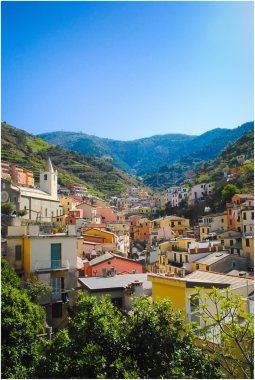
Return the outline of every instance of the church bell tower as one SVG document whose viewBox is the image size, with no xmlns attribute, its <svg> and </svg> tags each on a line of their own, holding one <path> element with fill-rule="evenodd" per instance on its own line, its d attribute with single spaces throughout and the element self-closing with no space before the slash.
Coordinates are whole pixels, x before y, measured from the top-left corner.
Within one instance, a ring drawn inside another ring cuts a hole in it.
<svg viewBox="0 0 255 380">
<path fill-rule="evenodd" d="M 53 198 L 57 200 L 58 199 L 57 192 L 57 182 L 58 174 L 57 170 L 54 171 L 50 158 L 49 157 L 46 166 L 45 171 L 40 170 L 40 189 L 45 192 L 52 196 Z"/>
</svg>

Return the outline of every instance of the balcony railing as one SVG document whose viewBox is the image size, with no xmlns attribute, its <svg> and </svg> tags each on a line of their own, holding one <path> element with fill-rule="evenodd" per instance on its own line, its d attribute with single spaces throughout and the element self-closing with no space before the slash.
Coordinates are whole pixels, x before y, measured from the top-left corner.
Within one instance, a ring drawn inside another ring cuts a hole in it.
<svg viewBox="0 0 255 380">
<path fill-rule="evenodd" d="M 51 302 L 54 302 L 52 303 L 59 301 L 61 301 L 65 303 L 68 301 L 67 294 L 67 292 L 65 291 L 53 291 L 51 294 Z"/>
<path fill-rule="evenodd" d="M 67 260 L 39 260 L 41 261 L 37 261 L 35 265 L 35 271 L 38 272 L 48 272 L 60 270 L 68 270 L 69 268 L 69 261 Z"/>
</svg>

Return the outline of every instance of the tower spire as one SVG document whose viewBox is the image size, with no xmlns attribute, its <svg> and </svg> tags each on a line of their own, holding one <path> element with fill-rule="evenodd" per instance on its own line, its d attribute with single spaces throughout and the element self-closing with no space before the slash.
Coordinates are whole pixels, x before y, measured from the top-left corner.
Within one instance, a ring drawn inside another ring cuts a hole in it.
<svg viewBox="0 0 255 380">
<path fill-rule="evenodd" d="M 49 156 L 47 162 L 46 166 L 45 171 L 50 173 L 54 172 L 54 171 L 50 157 Z"/>
</svg>

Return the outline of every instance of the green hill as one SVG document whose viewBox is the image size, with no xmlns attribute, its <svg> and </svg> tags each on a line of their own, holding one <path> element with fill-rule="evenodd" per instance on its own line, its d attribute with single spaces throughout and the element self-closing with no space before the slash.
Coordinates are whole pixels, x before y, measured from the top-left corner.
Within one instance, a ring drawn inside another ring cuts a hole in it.
<svg viewBox="0 0 255 380">
<path fill-rule="evenodd" d="M 160 172 L 170 172 L 170 176 L 169 180 L 172 181 L 171 176 L 172 171 L 176 172 L 176 166 L 171 167 L 172 164 L 180 162 L 190 168 L 189 161 L 187 164 L 184 160 L 201 163 L 205 159 L 214 159 L 224 149 L 228 142 L 234 141 L 254 127 L 254 123 L 251 122 L 234 129 L 223 129 L 217 128 L 207 132 L 199 136 L 192 136 L 180 134 L 172 134 L 158 135 L 147 138 L 139 139 L 131 141 L 118 141 L 89 135 L 84 133 L 66 132 L 59 132 L 45 133 L 38 135 L 52 144 L 59 145 L 67 149 L 78 151 L 84 154 L 93 154 L 99 157 L 108 156 L 113 164 L 126 172 L 144 176 L 148 184 L 153 186 L 155 180 L 154 175 Z M 148 181 L 148 175 L 152 175 L 152 179 Z"/>
<path fill-rule="evenodd" d="M 77 152 L 66 150 L 59 146 L 53 146 L 40 138 L 21 130 L 15 128 L 5 123 L 2 123 L 2 136 L 1 147 L 2 159 L 25 167 L 32 170 L 36 181 L 39 181 L 39 170 L 45 167 L 46 159 L 50 156 L 54 167 L 58 169 L 59 175 L 59 184 L 64 185 L 68 182 L 78 182 L 86 185 L 91 193 L 97 194 L 101 196 L 112 196 L 118 194 L 130 186 L 139 186 L 135 177 L 131 177 L 115 167 L 108 161 L 92 155 L 83 155 Z"/>
<path fill-rule="evenodd" d="M 156 173 L 144 175 L 144 184 L 158 190 L 162 190 L 170 186 L 181 183 L 186 179 L 195 177 L 197 172 L 203 163 L 216 158 L 229 144 L 237 142 L 237 146 L 240 144 L 237 139 L 244 135 L 248 132 L 253 133 L 254 122 L 250 123 L 247 123 L 233 130 L 218 130 L 211 131 L 199 137 L 200 143 L 204 135 L 206 143 L 203 146 L 192 153 L 185 155 L 178 161 L 169 165 L 160 166 Z M 212 136 L 214 137 L 210 140 Z"/>
</svg>

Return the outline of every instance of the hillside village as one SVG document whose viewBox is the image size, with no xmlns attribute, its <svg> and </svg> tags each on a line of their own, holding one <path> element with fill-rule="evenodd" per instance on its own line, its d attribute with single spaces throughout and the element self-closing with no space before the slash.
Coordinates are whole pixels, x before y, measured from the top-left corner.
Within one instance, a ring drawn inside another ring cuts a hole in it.
<svg viewBox="0 0 255 380">
<path fill-rule="evenodd" d="M 197 318 L 197 314 L 190 313 L 189 296 L 194 290 L 192 283 L 198 281 L 200 285 L 225 287 L 226 282 L 234 292 L 241 295 L 247 304 L 247 308 L 251 312 L 253 305 L 254 243 L 254 196 L 250 194 L 234 194 L 226 204 L 224 212 L 212 213 L 207 206 L 197 224 L 191 225 L 190 220 L 173 214 L 155 218 L 156 213 L 168 204 L 177 209 L 183 200 L 189 205 L 197 204 L 213 192 L 213 185 L 205 182 L 189 186 L 188 185 L 169 187 L 165 193 L 151 195 L 143 188 L 130 188 L 119 196 L 112 197 L 107 201 L 90 194 L 85 186 L 77 183 L 68 183 L 68 187 L 58 186 L 58 174 L 48 157 L 44 170 L 40 170 L 40 183 L 35 185 L 32 171 L 2 160 L 2 255 L 15 270 L 23 284 L 32 277 L 51 286 L 53 290 L 41 298 L 39 303 L 45 307 L 48 325 L 54 329 L 64 326 L 67 320 L 69 306 L 73 303 L 77 291 L 98 295 L 109 294 L 113 302 L 124 312 L 131 311 L 133 294 L 139 297 L 143 295 L 155 298 L 170 298 L 175 308 L 181 307 L 184 311 L 187 322 Z"/>
</svg>

